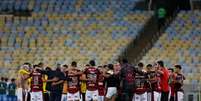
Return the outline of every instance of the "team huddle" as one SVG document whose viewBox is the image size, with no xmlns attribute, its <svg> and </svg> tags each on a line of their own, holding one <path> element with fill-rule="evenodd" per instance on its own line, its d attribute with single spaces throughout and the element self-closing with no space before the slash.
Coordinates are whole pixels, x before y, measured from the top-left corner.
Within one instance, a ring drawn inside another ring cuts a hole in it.
<svg viewBox="0 0 201 101">
<path fill-rule="evenodd" d="M 153 64 L 149 64 L 144 67 L 144 63 L 140 63 L 136 66 L 129 64 L 127 60 L 123 59 L 121 63 L 117 64 L 111 64 L 100 66 L 96 66 L 95 60 L 91 60 L 81 71 L 76 62 L 72 62 L 70 66 L 66 65 L 62 66 L 58 65 L 55 70 L 49 67 L 44 68 L 43 63 L 40 63 L 32 66 L 28 63 L 23 64 L 21 68 L 18 73 L 17 82 L 17 89 L 16 91 L 17 101 L 183 101 L 184 94 L 182 88 L 185 78 L 181 72 L 181 65 L 175 65 L 174 68 L 168 69 L 164 67 L 163 61 L 159 61 Z"/>
</svg>

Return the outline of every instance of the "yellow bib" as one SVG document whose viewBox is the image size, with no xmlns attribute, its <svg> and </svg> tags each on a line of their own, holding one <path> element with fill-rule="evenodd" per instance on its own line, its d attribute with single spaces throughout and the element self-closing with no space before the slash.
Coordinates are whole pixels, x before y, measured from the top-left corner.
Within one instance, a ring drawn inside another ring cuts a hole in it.
<svg viewBox="0 0 201 101">
<path fill-rule="evenodd" d="M 87 82 L 83 81 L 81 83 L 81 93 L 85 93 L 86 91 L 86 83 Z"/>
<path fill-rule="evenodd" d="M 44 82 L 43 83 L 43 92 L 47 92 L 46 88 L 46 84 L 48 83 Z M 47 75 L 43 75 L 42 80 L 45 81 L 47 80 L 48 76 Z"/>
</svg>

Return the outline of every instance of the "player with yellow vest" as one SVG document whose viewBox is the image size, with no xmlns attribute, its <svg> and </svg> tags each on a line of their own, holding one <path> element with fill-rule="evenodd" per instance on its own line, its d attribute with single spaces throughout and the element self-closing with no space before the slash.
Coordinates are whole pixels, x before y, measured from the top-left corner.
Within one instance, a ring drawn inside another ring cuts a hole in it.
<svg viewBox="0 0 201 101">
<path fill-rule="evenodd" d="M 30 89 L 30 79 L 26 79 L 29 77 L 30 73 L 31 67 L 29 63 L 24 63 L 20 68 L 19 72 L 18 70 L 17 83 L 17 89 L 16 91 L 17 101 L 27 101 L 28 97 L 28 92 Z"/>
</svg>

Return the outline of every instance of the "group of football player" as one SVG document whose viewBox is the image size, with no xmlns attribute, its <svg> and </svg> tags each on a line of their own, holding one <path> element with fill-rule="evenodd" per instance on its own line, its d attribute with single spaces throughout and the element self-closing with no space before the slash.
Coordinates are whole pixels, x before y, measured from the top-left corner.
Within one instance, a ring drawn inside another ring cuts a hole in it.
<svg viewBox="0 0 201 101">
<path fill-rule="evenodd" d="M 94 60 L 92 60 L 86 65 L 81 70 L 81 67 L 77 67 L 77 62 L 73 61 L 70 65 L 57 65 L 55 69 L 49 67 L 43 68 L 45 67 L 43 63 L 41 63 L 32 66 L 28 63 L 23 64 L 20 69 L 18 73 L 17 82 L 17 97 L 18 101 L 183 101 L 184 96 L 183 89 L 182 89 L 184 77 L 181 71 L 182 67 L 179 65 L 175 65 L 174 68 L 169 68 L 169 69 L 164 66 L 163 61 L 158 61 L 153 64 L 149 64 L 145 66 L 143 63 L 138 63 L 137 66 L 131 64 L 125 59 L 117 64 L 112 64 L 97 66 Z"/>
</svg>

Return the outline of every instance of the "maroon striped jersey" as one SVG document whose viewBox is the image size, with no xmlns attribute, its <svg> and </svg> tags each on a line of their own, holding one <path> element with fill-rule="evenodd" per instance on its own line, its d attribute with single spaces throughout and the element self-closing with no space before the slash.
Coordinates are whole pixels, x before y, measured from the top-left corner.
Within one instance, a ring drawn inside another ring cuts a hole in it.
<svg viewBox="0 0 201 101">
<path fill-rule="evenodd" d="M 79 77 L 80 79 L 80 75 L 72 73 L 73 72 L 68 72 L 68 77 L 70 80 L 68 82 L 68 92 L 71 93 L 75 93 L 79 91 L 80 89 L 80 84 L 79 86 L 80 81 Z M 74 69 L 71 71 L 78 72 L 81 70 L 75 69 Z"/>
<path fill-rule="evenodd" d="M 34 92 L 43 91 L 43 85 L 42 74 L 36 71 L 34 71 L 30 74 L 31 78 L 31 92 Z"/>
<path fill-rule="evenodd" d="M 87 86 L 87 90 L 94 91 L 98 89 L 98 80 L 100 73 L 100 72 L 97 68 L 93 67 L 88 67 L 90 68 L 86 68 L 84 72 L 86 74 L 87 82 L 86 81 Z"/>
</svg>

